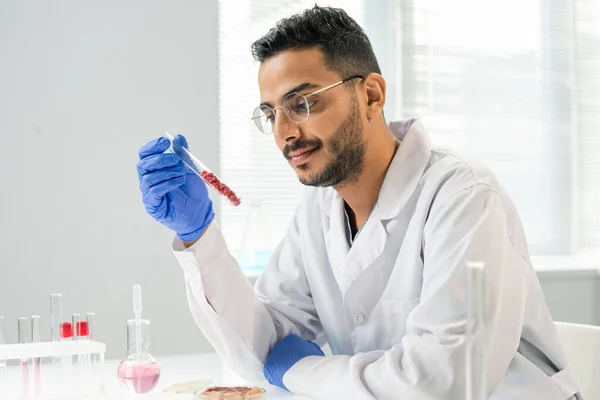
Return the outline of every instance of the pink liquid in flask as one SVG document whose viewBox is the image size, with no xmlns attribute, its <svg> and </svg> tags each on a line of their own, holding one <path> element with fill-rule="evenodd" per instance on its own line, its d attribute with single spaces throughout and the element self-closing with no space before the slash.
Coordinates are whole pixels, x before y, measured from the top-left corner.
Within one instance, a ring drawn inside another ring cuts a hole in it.
<svg viewBox="0 0 600 400">
<path fill-rule="evenodd" d="M 149 329 L 150 321 L 145 319 L 131 319 L 127 321 L 127 344 L 128 356 L 119 365 L 117 371 L 118 380 L 123 387 L 133 394 L 146 393 L 152 390 L 156 385 L 160 377 L 160 368 L 157 362 L 149 353 Z M 134 297 L 137 295 L 135 304 L 139 305 L 141 311 L 141 293 L 141 289 L 137 284 L 134 288 Z"/>
<path fill-rule="evenodd" d="M 122 386 L 132 393 L 146 393 L 152 390 L 158 382 L 160 377 L 160 366 L 154 361 L 149 363 L 136 360 L 124 360 L 119 365 L 117 373 L 119 380 Z"/>
</svg>

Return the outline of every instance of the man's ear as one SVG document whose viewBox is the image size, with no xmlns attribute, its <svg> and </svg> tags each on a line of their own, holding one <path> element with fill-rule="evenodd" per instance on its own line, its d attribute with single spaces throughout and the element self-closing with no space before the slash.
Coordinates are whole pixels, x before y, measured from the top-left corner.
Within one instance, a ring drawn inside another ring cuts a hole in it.
<svg viewBox="0 0 600 400">
<path fill-rule="evenodd" d="M 367 119 L 370 121 L 382 114 L 385 103 L 386 95 L 386 82 L 382 75 L 375 73 L 371 73 L 365 77 L 363 83 L 366 93 L 366 105 Z"/>
</svg>

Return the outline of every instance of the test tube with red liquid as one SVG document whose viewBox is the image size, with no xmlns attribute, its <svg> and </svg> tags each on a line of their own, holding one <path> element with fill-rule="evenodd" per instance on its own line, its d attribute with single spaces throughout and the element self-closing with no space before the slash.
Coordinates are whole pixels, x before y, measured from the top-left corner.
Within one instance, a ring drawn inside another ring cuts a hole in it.
<svg viewBox="0 0 600 400">
<path fill-rule="evenodd" d="M 211 187 L 230 202 L 233 206 L 239 206 L 241 202 L 239 196 L 224 183 L 205 165 L 187 149 L 174 140 L 174 139 L 169 133 L 165 131 L 165 136 L 170 140 L 171 144 L 170 151 L 178 155 L 185 165 L 195 173 Z"/>
</svg>

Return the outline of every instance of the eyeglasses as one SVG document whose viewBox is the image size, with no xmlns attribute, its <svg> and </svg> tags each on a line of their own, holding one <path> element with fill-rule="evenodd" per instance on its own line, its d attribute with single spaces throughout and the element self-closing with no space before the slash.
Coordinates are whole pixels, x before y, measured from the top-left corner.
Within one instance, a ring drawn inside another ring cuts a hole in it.
<svg viewBox="0 0 600 400">
<path fill-rule="evenodd" d="M 266 105 L 261 105 L 254 110 L 252 119 L 260 131 L 265 135 L 272 134 L 274 130 L 275 120 L 276 116 L 275 111 L 281 108 L 289 119 L 293 122 L 299 124 L 308 120 L 310 115 L 310 109 L 314 103 L 308 100 L 312 96 L 324 92 L 337 86 L 357 78 L 364 79 L 362 75 L 354 75 L 321 89 L 306 95 L 295 92 L 290 93 L 283 98 L 282 105 L 272 108 Z"/>
</svg>

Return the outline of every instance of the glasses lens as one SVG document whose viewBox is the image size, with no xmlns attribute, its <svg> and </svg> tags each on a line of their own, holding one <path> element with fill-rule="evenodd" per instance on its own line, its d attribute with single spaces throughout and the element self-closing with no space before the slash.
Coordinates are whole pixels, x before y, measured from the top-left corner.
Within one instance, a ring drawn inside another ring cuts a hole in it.
<svg viewBox="0 0 600 400">
<path fill-rule="evenodd" d="M 273 110 L 266 106 L 260 106 L 255 109 L 253 115 L 253 119 L 256 125 L 260 131 L 264 134 L 271 134 L 273 131 L 273 125 L 275 116 Z"/>
<path fill-rule="evenodd" d="M 292 93 L 284 98 L 283 104 L 283 108 L 285 112 L 292 121 L 297 123 L 301 123 L 307 120 L 309 116 L 309 105 L 307 100 L 304 96 L 297 93 Z"/>
</svg>

